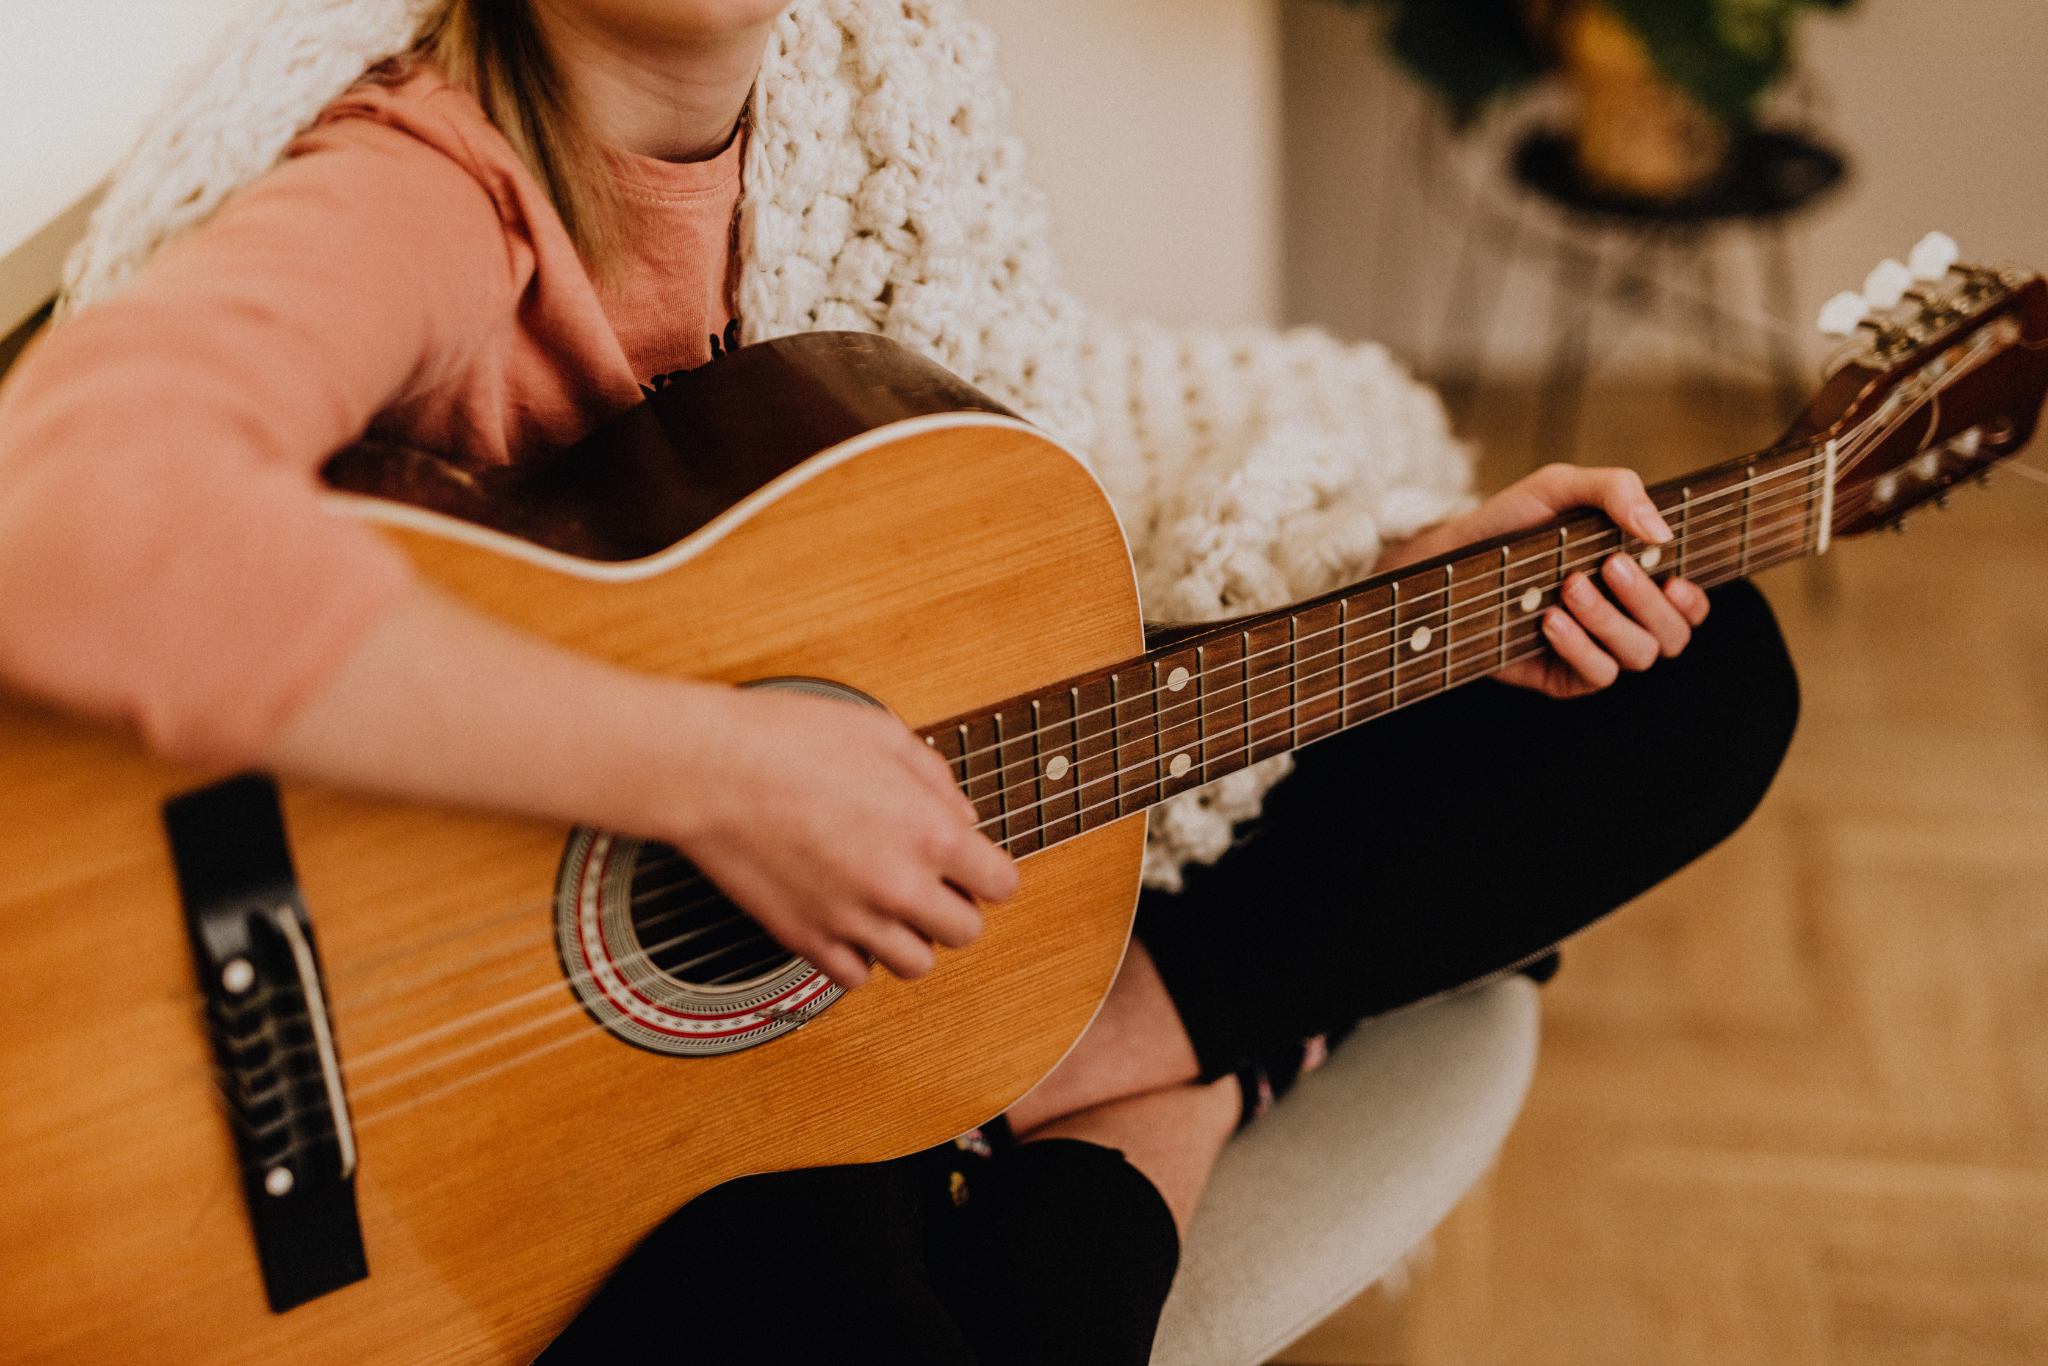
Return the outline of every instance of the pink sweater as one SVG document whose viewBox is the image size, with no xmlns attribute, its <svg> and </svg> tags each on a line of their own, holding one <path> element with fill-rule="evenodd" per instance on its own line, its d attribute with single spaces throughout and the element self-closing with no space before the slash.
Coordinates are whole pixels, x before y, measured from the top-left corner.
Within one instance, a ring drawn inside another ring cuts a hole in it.
<svg viewBox="0 0 2048 1366">
<path fill-rule="evenodd" d="M 635 400 L 652 377 L 704 363 L 731 317 L 729 282 L 743 138 L 712 161 L 685 165 L 622 157 L 621 177 L 637 247 L 615 283 L 593 285 L 549 201 L 474 101 L 423 67 L 393 85 L 365 85 L 345 96 L 205 229 L 161 253 L 123 294 L 52 329 L 0 401 L 0 680 L 79 712 L 133 724 L 158 751 L 199 762 L 242 763 L 254 759 L 296 705 L 338 665 L 406 580 L 406 563 L 375 531 L 320 506 L 316 472 L 331 453 L 371 429 L 420 447 L 499 463 L 566 445 Z"/>
</svg>

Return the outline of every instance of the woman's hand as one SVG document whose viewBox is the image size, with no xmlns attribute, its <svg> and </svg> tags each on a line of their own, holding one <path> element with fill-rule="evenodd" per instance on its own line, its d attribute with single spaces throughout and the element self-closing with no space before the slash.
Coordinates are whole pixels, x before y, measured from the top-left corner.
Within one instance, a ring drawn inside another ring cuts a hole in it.
<svg viewBox="0 0 2048 1366">
<path fill-rule="evenodd" d="M 1017 887 L 1016 866 L 974 827 L 976 813 L 942 760 L 895 719 L 865 707 L 770 690 L 726 690 L 720 700 L 706 762 L 692 774 L 683 829 L 673 841 L 786 947 L 810 959 L 842 986 L 864 983 L 870 955 L 903 979 L 920 976 L 934 966 L 933 943 L 964 948 L 982 928 L 975 899 L 1002 901 Z"/>
<path fill-rule="evenodd" d="M 1675 575 L 1660 588 L 1629 554 L 1615 553 L 1598 570 L 1614 601 L 1608 601 L 1583 570 L 1572 574 L 1562 583 L 1560 605 L 1546 609 L 1541 625 L 1551 652 L 1510 665 L 1495 676 L 1501 681 L 1559 697 L 1581 696 L 1610 686 L 1623 670 L 1642 671 L 1661 658 L 1676 657 L 1688 644 L 1692 630 L 1705 620 L 1710 605 L 1703 589 Z M 1673 537 L 1634 470 L 1551 464 L 1499 492 L 1473 512 L 1434 527 L 1382 557 L 1376 572 L 1423 560 L 1465 544 L 1538 526 L 1578 506 L 1599 508 L 1629 535 L 1656 545 Z"/>
</svg>

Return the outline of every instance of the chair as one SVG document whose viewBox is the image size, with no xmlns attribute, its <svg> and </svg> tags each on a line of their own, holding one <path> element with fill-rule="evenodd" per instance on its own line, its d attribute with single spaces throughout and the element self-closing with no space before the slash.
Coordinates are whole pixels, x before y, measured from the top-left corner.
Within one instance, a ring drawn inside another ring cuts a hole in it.
<svg viewBox="0 0 2048 1366">
<path fill-rule="evenodd" d="M 1424 1239 L 1492 1162 L 1518 1112 L 1533 1072 L 1537 1040 L 1537 987 L 1525 977 L 1514 976 L 1480 988 L 1433 1000 L 1364 1024 L 1281 1102 L 1226 1148 L 1183 1245 L 1181 1267 L 1158 1329 L 1151 1366 L 1258 1366 L 1377 1279 Z"/>
</svg>

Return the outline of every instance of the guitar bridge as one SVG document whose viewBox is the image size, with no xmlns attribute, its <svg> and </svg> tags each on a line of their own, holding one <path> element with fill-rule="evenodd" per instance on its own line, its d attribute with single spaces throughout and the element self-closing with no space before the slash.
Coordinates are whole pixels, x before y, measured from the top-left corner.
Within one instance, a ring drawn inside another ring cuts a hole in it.
<svg viewBox="0 0 2048 1366">
<path fill-rule="evenodd" d="M 174 798 L 163 807 L 213 1045 L 269 1305 L 279 1313 L 368 1275 L 354 1195 L 355 1145 L 311 927 L 297 886 L 274 782 L 260 775 L 245 775 Z"/>
</svg>

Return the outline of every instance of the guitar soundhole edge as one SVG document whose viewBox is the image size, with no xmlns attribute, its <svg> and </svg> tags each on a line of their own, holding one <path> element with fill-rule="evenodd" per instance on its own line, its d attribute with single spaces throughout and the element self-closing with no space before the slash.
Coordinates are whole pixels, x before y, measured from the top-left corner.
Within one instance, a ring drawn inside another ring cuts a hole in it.
<svg viewBox="0 0 2048 1366">
<path fill-rule="evenodd" d="M 707 1056 L 750 1048 L 800 1026 L 836 1000 L 842 989 L 807 961 L 788 952 L 671 846 L 580 827 L 571 834 L 558 877 L 555 910 L 557 948 L 567 984 L 592 1019 L 623 1041 L 672 1056 Z"/>
</svg>

